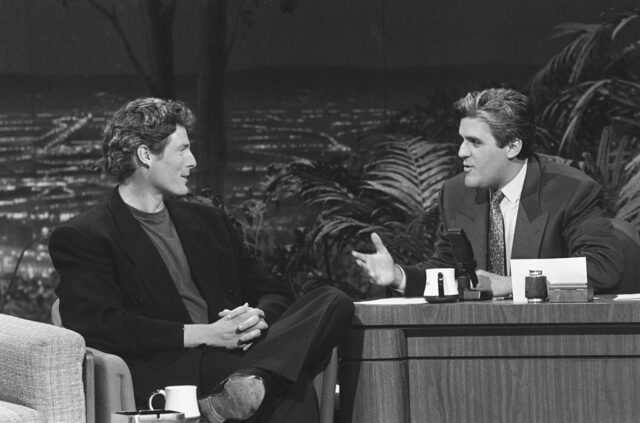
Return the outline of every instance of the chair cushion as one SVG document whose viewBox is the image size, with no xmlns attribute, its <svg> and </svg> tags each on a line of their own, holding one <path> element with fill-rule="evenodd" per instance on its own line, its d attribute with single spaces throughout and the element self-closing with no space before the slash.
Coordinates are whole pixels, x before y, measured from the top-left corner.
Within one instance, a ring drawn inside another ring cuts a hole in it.
<svg viewBox="0 0 640 423">
<path fill-rule="evenodd" d="M 30 408 L 8 402 L 0 401 L 0 421 L 4 423 L 41 423 L 45 421 L 38 412 Z"/>
<path fill-rule="evenodd" d="M 85 421 L 86 415 L 82 377 L 82 367 L 85 351 L 84 339 L 78 334 L 70 330 L 6 315 L 0 313 L 0 380 L 0 400 L 34 409 L 42 415 L 44 421 L 60 423 L 77 423 Z"/>
</svg>

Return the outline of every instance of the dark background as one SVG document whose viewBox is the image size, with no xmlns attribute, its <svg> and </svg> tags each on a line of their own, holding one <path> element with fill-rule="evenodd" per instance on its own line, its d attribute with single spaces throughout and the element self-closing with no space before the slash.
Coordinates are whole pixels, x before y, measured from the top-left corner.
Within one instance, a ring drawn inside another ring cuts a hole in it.
<svg viewBox="0 0 640 423">
<path fill-rule="evenodd" d="M 273 0 L 264 0 L 264 5 L 256 10 L 256 26 L 239 38 L 230 59 L 230 70 L 251 69 L 269 66 L 326 66 L 395 69 L 405 67 L 423 67 L 484 64 L 537 65 L 544 63 L 555 50 L 548 37 L 553 26 L 566 21 L 594 22 L 602 11 L 614 6 L 634 4 L 623 0 L 492 0 L 488 1 L 448 0 L 425 1 L 421 0 L 328 0 L 322 1 L 300 0 L 294 14 L 282 14 Z M 72 1 L 64 8 L 57 0 L 33 0 L 25 1 L 1 0 L 0 5 L 0 73 L 51 75 L 82 75 L 132 73 L 132 68 L 114 32 L 86 2 L 81 0 Z M 178 1 L 175 25 L 176 69 L 178 73 L 191 73 L 195 71 L 198 59 L 194 49 L 200 25 L 191 1 Z M 126 22 L 128 31 L 135 32 L 136 18 L 132 15 Z M 141 34 L 138 39 L 139 47 L 145 42 Z"/>
</svg>

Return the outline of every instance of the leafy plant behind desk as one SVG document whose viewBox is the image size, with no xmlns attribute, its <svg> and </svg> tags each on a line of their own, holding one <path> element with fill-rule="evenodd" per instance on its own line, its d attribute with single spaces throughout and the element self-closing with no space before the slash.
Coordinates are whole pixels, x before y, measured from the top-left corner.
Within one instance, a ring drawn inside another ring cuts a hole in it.
<svg viewBox="0 0 640 423">
<path fill-rule="evenodd" d="M 305 207 L 317 210 L 317 215 L 305 235 L 303 244 L 289 262 L 293 269 L 301 263 L 314 263 L 316 271 L 313 275 L 315 282 L 337 286 L 354 296 L 363 297 L 372 295 L 371 287 L 363 278 L 349 253 L 353 249 L 371 249 L 370 234 L 377 231 L 397 262 L 415 262 L 427 258 L 431 251 L 437 216 L 438 195 L 441 184 L 457 170 L 456 145 L 429 142 L 420 138 L 385 135 L 376 135 L 365 138 L 355 145 L 347 158 L 334 162 L 300 160 L 290 163 L 275 173 L 267 187 L 267 191 L 274 200 L 283 201 L 294 198 L 300 201 Z"/>
<path fill-rule="evenodd" d="M 636 228 L 640 230 L 640 157 L 639 152 L 640 128 L 640 79 L 637 74 L 640 49 L 640 8 L 609 10 L 601 15 L 601 22 L 593 24 L 567 23 L 557 26 L 553 38 L 569 38 L 568 42 L 532 79 L 531 92 L 538 109 L 538 140 L 543 150 L 551 154 L 560 155 L 580 164 L 582 169 L 604 185 L 605 197 L 605 207 L 610 215 L 630 221 Z"/>
</svg>

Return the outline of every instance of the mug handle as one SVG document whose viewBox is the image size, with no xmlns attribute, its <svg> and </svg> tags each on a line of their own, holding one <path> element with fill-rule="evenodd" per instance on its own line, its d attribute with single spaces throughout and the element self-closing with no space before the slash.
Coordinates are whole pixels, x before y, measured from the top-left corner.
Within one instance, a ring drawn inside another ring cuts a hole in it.
<svg viewBox="0 0 640 423">
<path fill-rule="evenodd" d="M 161 395 L 166 398 L 166 394 L 164 389 L 157 389 L 151 394 L 148 400 L 148 405 L 150 410 L 154 410 L 152 403 L 153 398 L 157 395 Z"/>
</svg>

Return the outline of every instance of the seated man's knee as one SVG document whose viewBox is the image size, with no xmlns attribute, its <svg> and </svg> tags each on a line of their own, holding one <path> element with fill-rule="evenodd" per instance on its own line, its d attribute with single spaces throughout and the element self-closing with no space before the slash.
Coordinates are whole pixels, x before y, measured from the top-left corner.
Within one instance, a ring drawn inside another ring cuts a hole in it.
<svg viewBox="0 0 640 423">
<path fill-rule="evenodd" d="M 323 303 L 329 304 L 332 309 L 334 314 L 342 315 L 349 320 L 352 318 L 355 308 L 351 298 L 341 290 L 331 286 L 323 286 L 311 292 L 317 292 L 318 297 L 322 298 Z"/>
</svg>

